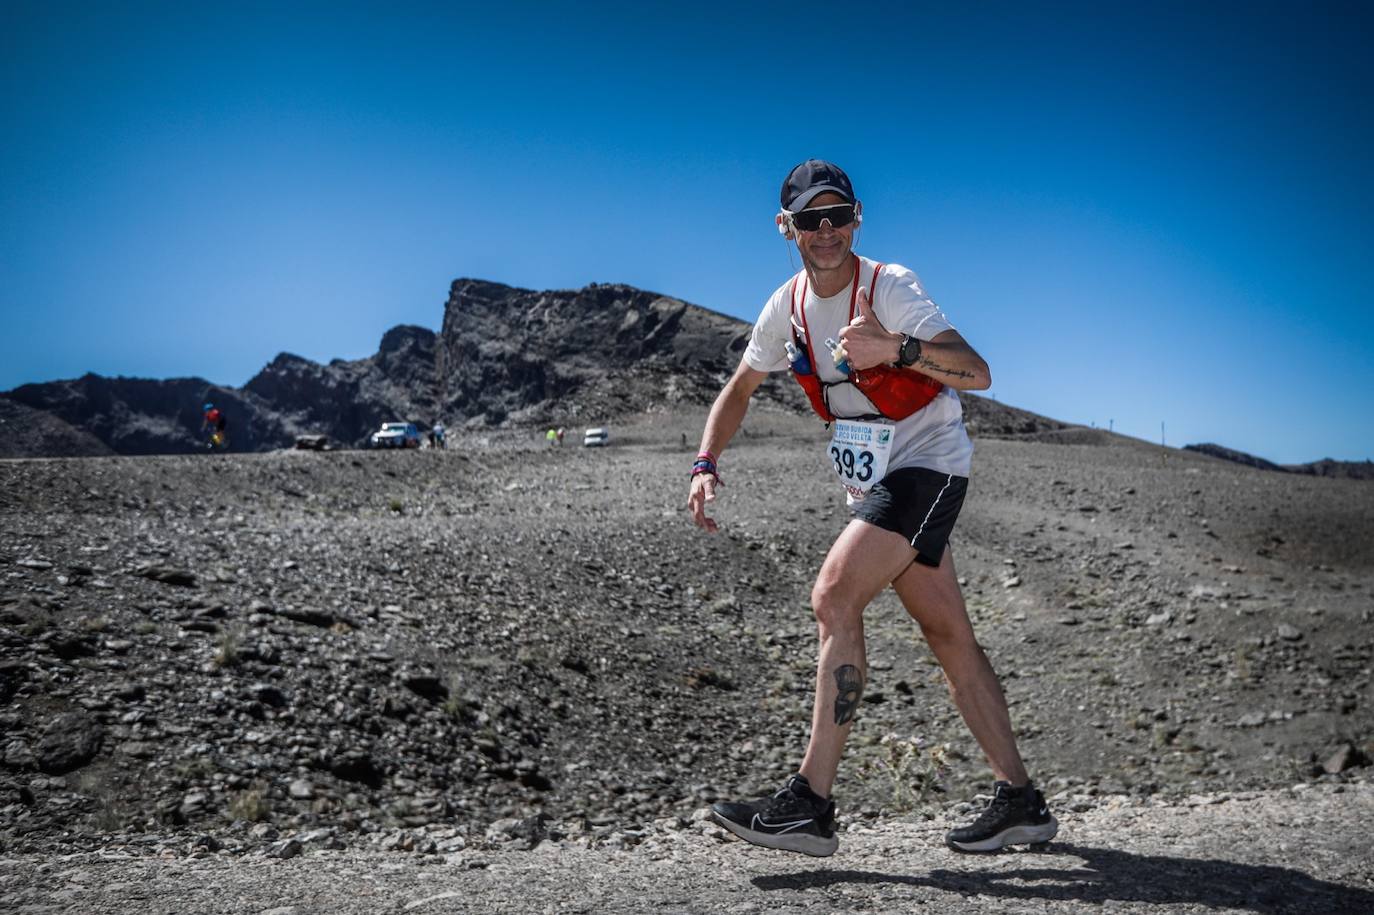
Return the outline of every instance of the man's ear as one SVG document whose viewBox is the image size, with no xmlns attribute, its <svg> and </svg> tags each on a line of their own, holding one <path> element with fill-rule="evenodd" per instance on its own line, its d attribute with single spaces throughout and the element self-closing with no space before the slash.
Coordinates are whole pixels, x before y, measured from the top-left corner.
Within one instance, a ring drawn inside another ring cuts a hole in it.
<svg viewBox="0 0 1374 915">
<path fill-rule="evenodd" d="M 789 240 L 793 237 L 789 222 L 785 214 L 779 213 L 775 215 L 775 222 L 780 235 Z"/>
<path fill-rule="evenodd" d="M 855 220 L 856 224 L 861 224 L 863 219 L 862 212 L 862 202 L 856 200 L 855 205 Z"/>
</svg>

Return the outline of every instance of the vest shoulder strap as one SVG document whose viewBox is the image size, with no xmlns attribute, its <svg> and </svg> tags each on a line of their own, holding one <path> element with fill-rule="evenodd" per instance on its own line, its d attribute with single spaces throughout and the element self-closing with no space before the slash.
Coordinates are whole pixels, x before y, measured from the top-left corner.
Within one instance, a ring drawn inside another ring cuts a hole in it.
<svg viewBox="0 0 1374 915">
<path fill-rule="evenodd" d="M 876 263 L 872 275 L 869 288 L 870 296 L 870 305 L 876 308 L 877 286 L 880 276 L 881 271 L 885 267 L 885 263 Z"/>
<path fill-rule="evenodd" d="M 800 342 L 805 348 L 809 364 L 815 366 L 816 358 L 812 343 L 805 311 L 806 285 L 804 270 L 793 277 L 790 290 L 792 335 L 795 342 Z M 802 285 L 801 300 L 799 304 L 798 300 L 797 289 L 799 279 Z M 797 328 L 802 330 L 801 340 L 795 341 Z"/>
</svg>

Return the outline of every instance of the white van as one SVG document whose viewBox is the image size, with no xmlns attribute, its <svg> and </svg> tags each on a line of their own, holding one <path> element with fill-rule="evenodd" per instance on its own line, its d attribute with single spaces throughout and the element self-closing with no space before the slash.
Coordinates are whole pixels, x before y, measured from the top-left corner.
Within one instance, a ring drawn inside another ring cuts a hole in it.
<svg viewBox="0 0 1374 915">
<path fill-rule="evenodd" d="M 609 434 L 607 429 L 603 427 L 588 428 L 584 434 L 583 447 L 601 447 L 608 444 Z"/>
</svg>

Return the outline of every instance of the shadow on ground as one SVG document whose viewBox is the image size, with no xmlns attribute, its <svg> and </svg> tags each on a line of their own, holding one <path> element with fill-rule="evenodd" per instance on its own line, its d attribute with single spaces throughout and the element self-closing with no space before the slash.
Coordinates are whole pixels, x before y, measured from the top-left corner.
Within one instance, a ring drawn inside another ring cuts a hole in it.
<svg viewBox="0 0 1374 915">
<path fill-rule="evenodd" d="M 1020 900 L 1075 901 L 1098 904 L 1112 900 L 1162 905 L 1188 904 L 1249 909 L 1261 913 L 1296 912 L 1374 912 L 1374 892 L 1317 879 L 1293 868 L 1246 864 L 1218 860 L 1132 854 L 1117 850 L 1058 844 L 1039 858 L 1078 858 L 1082 863 L 1047 863 L 983 873 L 936 869 L 922 876 L 846 870 L 824 870 L 793 874 L 755 877 L 752 882 L 761 890 L 803 890 L 843 884 L 903 884 L 969 895 L 974 894 Z"/>
</svg>

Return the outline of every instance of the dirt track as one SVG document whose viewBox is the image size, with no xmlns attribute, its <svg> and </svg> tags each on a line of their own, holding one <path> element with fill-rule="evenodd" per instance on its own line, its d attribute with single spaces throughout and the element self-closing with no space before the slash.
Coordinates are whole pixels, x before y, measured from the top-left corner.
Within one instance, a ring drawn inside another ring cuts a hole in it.
<svg viewBox="0 0 1374 915">
<path fill-rule="evenodd" d="M 834 857 L 822 860 L 753 848 L 706 824 L 651 829 L 631 847 L 579 847 L 574 843 L 545 843 L 531 851 L 470 850 L 432 856 L 352 850 L 309 852 L 289 860 L 207 854 L 192 858 L 188 844 L 76 855 L 0 858 L 0 907 L 16 915 L 67 912 L 97 913 L 268 915 L 489 912 L 494 913 L 756 913 L 911 912 L 1161 912 L 1354 913 L 1374 910 L 1374 872 L 1364 825 L 1374 820 L 1374 785 L 1195 797 L 1163 806 L 1127 797 L 1098 798 L 1083 812 L 1061 809 L 1061 837 L 1044 850 L 964 857 L 942 847 L 939 825 L 907 821 L 851 826 Z"/>
<path fill-rule="evenodd" d="M 974 625 L 1004 681 L 1025 755 L 1066 829 L 1052 854 L 965 859 L 944 851 L 939 837 L 988 778 L 915 628 L 889 593 L 868 613 L 870 688 L 836 788 L 847 832 L 839 857 L 821 863 L 718 842 L 712 827 L 674 824 L 716 797 L 758 796 L 794 770 L 804 742 L 815 644 L 806 596 L 823 552 L 845 519 L 811 422 L 759 413 L 723 458 L 722 534 L 706 538 L 685 521 L 685 472 L 701 417 L 660 415 L 614 430 L 614 446 L 599 453 L 511 440 L 457 442 L 451 453 L 340 453 L 0 462 L 0 857 L 0 909 L 96 912 L 380 912 L 453 891 L 412 911 L 688 911 L 983 910 L 1044 911 L 1046 903 L 1269 911 L 1368 911 L 1371 728 L 1374 637 L 1374 487 L 1362 482 L 1273 474 L 1095 433 L 1079 444 L 979 440 L 969 500 L 953 541 Z M 898 785 L 881 771 L 890 735 L 947 750 L 940 765 L 917 759 Z M 491 824 L 547 815 L 551 838 L 533 852 Z M 1186 797 L 1245 791 L 1224 803 L 1190 806 Z"/>
</svg>

